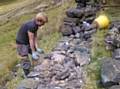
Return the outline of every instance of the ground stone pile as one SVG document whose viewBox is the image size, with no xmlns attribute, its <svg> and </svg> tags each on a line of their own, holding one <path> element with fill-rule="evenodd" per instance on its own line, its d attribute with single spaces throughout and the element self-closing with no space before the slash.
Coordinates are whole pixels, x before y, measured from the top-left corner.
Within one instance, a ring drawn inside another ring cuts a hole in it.
<svg viewBox="0 0 120 89">
<path fill-rule="evenodd" d="M 45 54 L 45 55 L 40 57 L 39 65 L 38 65 L 35 67 L 34 67 L 33 71 L 29 74 L 27 79 L 25 79 L 19 84 L 18 89 L 82 89 L 82 88 L 84 85 L 85 74 L 84 65 L 85 65 L 89 64 L 90 60 L 90 53 L 89 46 L 88 42 L 84 41 L 81 41 L 81 39 L 67 37 L 63 37 L 58 43 L 57 45 L 50 54 Z"/>
<path fill-rule="evenodd" d="M 105 40 L 106 46 L 107 51 L 108 50 L 111 50 L 112 52 L 112 58 L 106 58 L 103 60 L 105 60 L 102 65 L 101 76 L 103 85 L 105 85 L 103 86 L 108 88 L 106 89 L 110 88 L 108 89 L 120 89 L 119 82 L 120 84 L 120 21 L 116 21 L 112 23 L 109 29 L 108 35 L 107 33 Z"/>
</svg>

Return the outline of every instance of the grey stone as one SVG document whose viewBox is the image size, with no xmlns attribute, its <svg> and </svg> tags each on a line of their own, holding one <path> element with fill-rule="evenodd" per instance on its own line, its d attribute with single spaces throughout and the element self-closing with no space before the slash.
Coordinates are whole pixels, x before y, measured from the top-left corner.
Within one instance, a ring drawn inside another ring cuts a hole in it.
<svg viewBox="0 0 120 89">
<path fill-rule="evenodd" d="M 27 76 L 28 78 L 32 78 L 37 77 L 41 74 L 38 72 L 30 72 Z"/>
<path fill-rule="evenodd" d="M 73 29 L 74 34 L 79 33 L 81 32 L 81 28 L 79 26 L 75 26 L 71 29 Z"/>
<path fill-rule="evenodd" d="M 60 54 L 56 53 L 54 53 L 51 58 L 53 60 L 60 63 L 64 63 L 63 62 L 65 58 L 65 55 Z"/>
<path fill-rule="evenodd" d="M 60 44 L 56 46 L 53 50 L 55 51 L 67 51 L 70 47 L 70 46 L 69 42 L 60 42 L 62 43 L 58 43 Z M 59 53 L 60 53 L 61 52 L 59 52 Z"/>
<path fill-rule="evenodd" d="M 64 22 L 71 23 L 75 23 L 75 24 L 79 23 L 79 18 L 72 18 L 66 17 L 65 19 L 64 17 Z"/>
<path fill-rule="evenodd" d="M 70 8 L 72 9 L 68 9 L 66 12 L 67 16 L 73 18 L 81 18 L 82 17 L 84 13 L 84 9 L 80 9 Z"/>
<path fill-rule="evenodd" d="M 56 77 L 57 80 L 63 80 L 67 79 L 70 75 L 69 69 L 65 68 L 65 69 L 59 72 L 57 72 Z"/>
<path fill-rule="evenodd" d="M 68 22 L 63 22 L 64 25 L 67 25 L 73 27 L 71 26 L 76 26 L 76 23 L 70 22 L 72 23 Z"/>
<path fill-rule="evenodd" d="M 78 65 L 79 63 L 81 67 L 82 66 L 89 64 L 90 60 L 90 58 L 88 54 L 81 53 L 78 51 L 77 50 L 74 54 L 75 56 L 75 60 Z"/>
<path fill-rule="evenodd" d="M 119 78 L 120 74 L 120 61 L 111 59 L 112 58 L 104 58 L 106 59 L 102 59 L 104 60 L 102 64 L 101 71 L 101 77 L 103 85 L 106 87 L 112 86 L 118 84 L 120 81 L 120 76 Z"/>
<path fill-rule="evenodd" d="M 85 21 L 91 24 L 95 19 L 95 16 L 91 16 L 91 17 L 85 19 Z"/>
<path fill-rule="evenodd" d="M 86 7 L 85 10 L 85 16 L 86 18 L 94 16 L 96 16 L 96 8 L 92 7 Z"/>
<path fill-rule="evenodd" d="M 31 79 L 24 79 L 24 81 L 23 79 L 19 85 L 18 85 L 17 89 L 36 89 L 39 83 L 38 81 Z"/>
<path fill-rule="evenodd" d="M 113 53 L 113 58 L 118 59 L 116 60 L 120 60 L 120 47 L 119 49 L 115 49 L 115 51 Z"/>
<path fill-rule="evenodd" d="M 79 51 L 80 53 L 89 54 L 89 49 L 85 47 L 77 47 L 76 45 L 75 50 L 75 51 Z"/>
<path fill-rule="evenodd" d="M 72 27 L 73 26 L 67 25 L 62 25 L 60 30 L 63 36 L 71 36 L 69 35 L 73 34 Z"/>
<path fill-rule="evenodd" d="M 113 40 L 114 45 L 118 48 L 120 48 L 120 32 L 119 34 L 115 34 L 114 41 Z"/>
</svg>

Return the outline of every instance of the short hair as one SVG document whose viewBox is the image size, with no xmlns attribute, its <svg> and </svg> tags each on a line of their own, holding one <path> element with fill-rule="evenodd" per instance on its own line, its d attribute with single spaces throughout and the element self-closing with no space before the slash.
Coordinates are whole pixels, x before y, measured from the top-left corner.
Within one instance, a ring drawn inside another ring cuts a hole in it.
<svg viewBox="0 0 120 89">
<path fill-rule="evenodd" d="M 37 14 L 35 18 L 35 19 L 39 19 L 45 22 L 45 23 L 48 22 L 48 18 L 46 14 L 41 12 Z"/>
</svg>

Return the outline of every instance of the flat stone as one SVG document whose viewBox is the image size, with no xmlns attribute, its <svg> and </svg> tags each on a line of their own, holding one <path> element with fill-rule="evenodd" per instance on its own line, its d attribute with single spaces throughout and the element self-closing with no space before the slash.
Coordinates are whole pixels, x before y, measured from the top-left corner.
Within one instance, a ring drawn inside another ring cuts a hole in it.
<svg viewBox="0 0 120 89">
<path fill-rule="evenodd" d="M 66 13 L 67 16 L 73 18 L 81 18 L 84 13 L 84 9 L 79 9 L 71 8 L 67 10 Z"/>
<path fill-rule="evenodd" d="M 17 89 L 36 89 L 38 85 L 39 82 L 35 80 L 31 79 L 24 79 L 24 81 L 23 79 L 19 85 L 18 85 Z"/>
</svg>

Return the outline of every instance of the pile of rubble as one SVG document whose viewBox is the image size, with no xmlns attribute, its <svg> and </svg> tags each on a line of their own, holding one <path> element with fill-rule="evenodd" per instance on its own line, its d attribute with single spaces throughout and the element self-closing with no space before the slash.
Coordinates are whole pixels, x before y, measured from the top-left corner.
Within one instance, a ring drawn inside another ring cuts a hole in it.
<svg viewBox="0 0 120 89">
<path fill-rule="evenodd" d="M 96 10 L 89 6 L 78 8 L 79 5 L 77 5 L 77 8 L 69 9 L 66 13 L 68 17 L 67 16 L 64 20 L 64 24 L 63 24 L 61 29 L 63 36 L 62 38 L 55 47 L 50 54 L 41 54 L 40 57 L 39 61 L 37 66 L 35 66 L 28 76 L 28 78 L 23 80 L 19 85 L 17 89 L 83 89 L 84 84 L 85 82 L 86 72 L 85 74 L 84 66 L 90 63 L 90 46 L 89 42 L 91 41 L 86 41 L 86 39 L 88 39 L 95 30 L 93 30 L 90 26 L 90 25 L 96 16 L 95 11 L 96 13 Z"/>
<path fill-rule="evenodd" d="M 119 86 L 120 80 L 120 21 L 116 21 L 112 23 L 109 29 L 108 35 L 107 33 L 105 40 L 106 46 L 107 51 L 108 50 L 111 50 L 112 52 L 112 58 L 103 59 L 105 60 L 102 65 L 102 69 L 101 73 L 102 71 L 101 76 L 103 85 L 108 88 L 109 86 L 110 88 L 108 89 L 120 89 L 120 84 Z"/>
<path fill-rule="evenodd" d="M 82 88 L 84 85 L 84 80 L 86 73 L 85 75 L 84 66 L 85 65 L 89 64 L 90 60 L 90 53 L 89 46 L 88 42 L 84 41 L 81 41 L 81 39 L 67 37 L 63 37 L 58 43 L 57 45 L 50 54 L 46 54 L 42 56 L 42 53 L 40 57 L 39 63 L 28 76 L 28 78 L 23 80 L 19 86 L 18 89 L 82 89 Z"/>
</svg>

